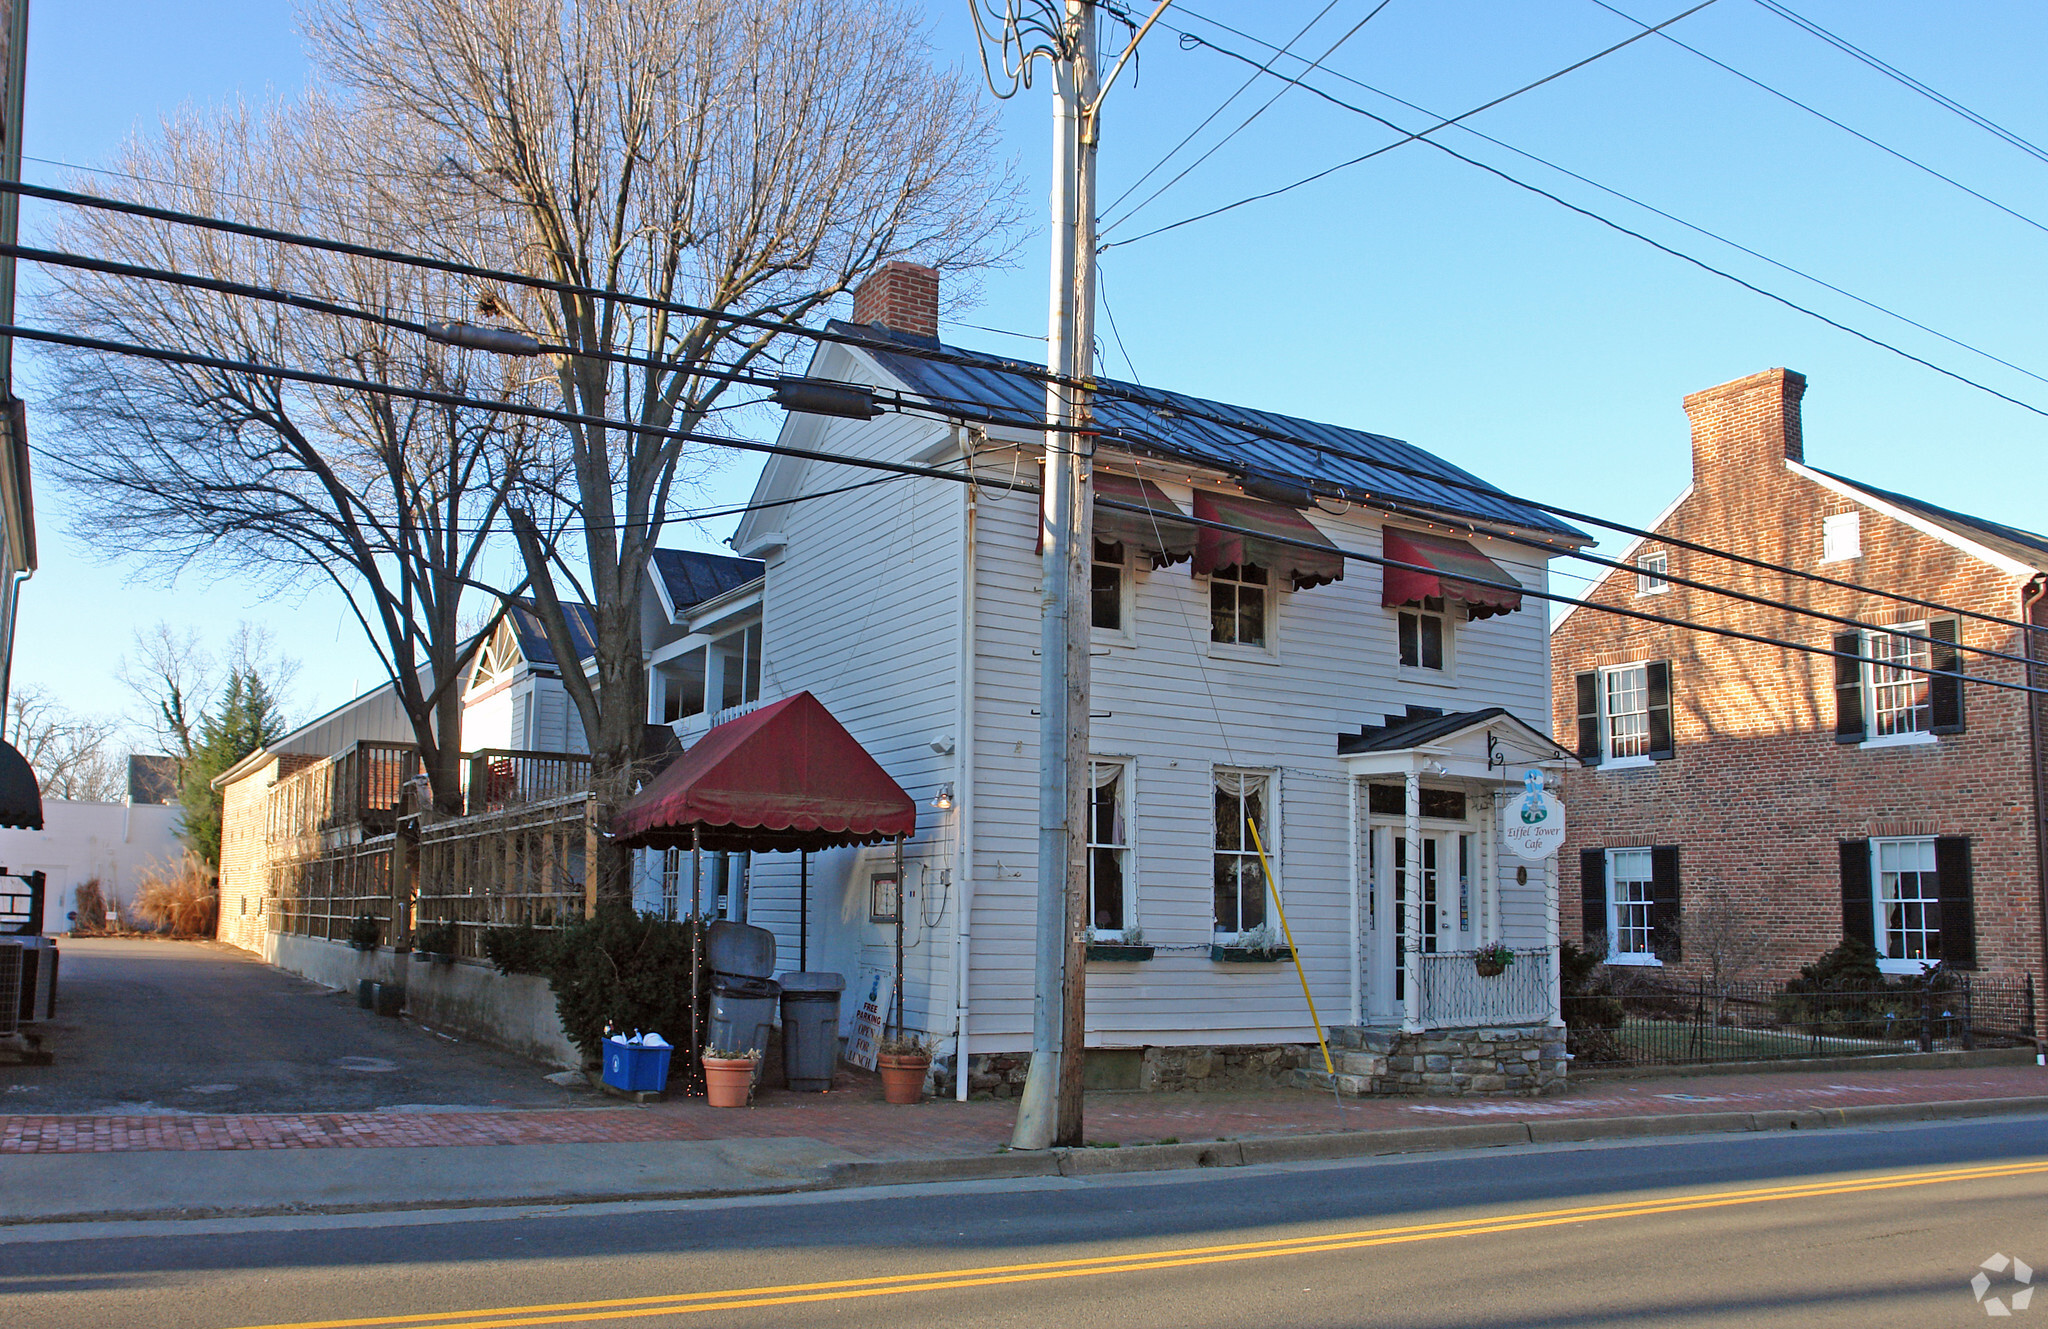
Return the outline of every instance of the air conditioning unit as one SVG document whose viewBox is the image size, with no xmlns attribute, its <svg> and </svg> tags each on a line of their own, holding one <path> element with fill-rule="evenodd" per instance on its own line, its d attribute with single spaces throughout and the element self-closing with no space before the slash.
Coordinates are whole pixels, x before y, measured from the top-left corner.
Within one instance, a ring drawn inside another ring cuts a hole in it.
<svg viewBox="0 0 2048 1329">
<path fill-rule="evenodd" d="M 18 1033 L 23 1002 L 23 975 L 26 949 L 25 939 L 0 937 L 0 1036 Z"/>
<path fill-rule="evenodd" d="M 18 1008 L 20 1021 L 25 1024 L 53 1019 L 56 1000 L 59 953 L 54 937 L 23 939 L 22 947 L 21 999 Z"/>
</svg>

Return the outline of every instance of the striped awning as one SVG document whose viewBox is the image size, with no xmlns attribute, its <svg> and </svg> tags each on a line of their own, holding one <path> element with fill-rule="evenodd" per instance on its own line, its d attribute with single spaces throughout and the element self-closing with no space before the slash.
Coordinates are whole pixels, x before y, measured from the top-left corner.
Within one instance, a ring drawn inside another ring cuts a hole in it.
<svg viewBox="0 0 2048 1329">
<path fill-rule="evenodd" d="M 1384 530 L 1384 552 L 1387 559 L 1428 570 L 1385 567 L 1382 603 L 1385 607 L 1414 604 L 1432 596 L 1465 602 L 1470 620 L 1517 611 L 1524 601 L 1520 592 L 1476 583 L 1491 582 L 1517 587 L 1517 579 L 1467 542 L 1457 538 L 1389 527 Z"/>
<path fill-rule="evenodd" d="M 1194 515 L 1198 520 L 1220 522 L 1241 530 L 1225 531 L 1204 527 L 1198 529 L 1193 568 L 1196 575 L 1207 575 L 1222 567 L 1252 565 L 1287 578 L 1297 590 L 1339 581 L 1344 576 L 1344 556 L 1306 517 L 1291 508 L 1245 495 L 1197 489 L 1194 496 Z"/>
<path fill-rule="evenodd" d="M 1152 480 L 1099 470 L 1093 476 L 1094 493 L 1093 534 L 1096 541 L 1119 543 L 1146 554 L 1155 569 L 1185 561 L 1194 556 L 1197 543 L 1197 529 L 1186 522 L 1184 513 Z M 1103 499 L 1146 510 L 1141 513 L 1103 505 Z"/>
</svg>

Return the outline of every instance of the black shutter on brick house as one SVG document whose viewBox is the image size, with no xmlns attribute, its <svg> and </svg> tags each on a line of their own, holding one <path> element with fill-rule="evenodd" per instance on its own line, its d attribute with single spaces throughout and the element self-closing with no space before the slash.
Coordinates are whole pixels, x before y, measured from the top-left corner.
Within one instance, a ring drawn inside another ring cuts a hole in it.
<svg viewBox="0 0 2048 1329">
<path fill-rule="evenodd" d="M 1876 948 L 1875 914 L 1870 875 L 1870 844 L 1867 839 L 1839 841 L 1841 892 L 1842 931 L 1844 939 L 1856 939 Z"/>
<path fill-rule="evenodd" d="M 1673 723 L 1671 688 L 1672 667 L 1669 661 L 1650 662 L 1645 666 L 1647 698 L 1648 756 L 1653 760 L 1670 760 L 1674 755 Z"/>
<path fill-rule="evenodd" d="M 1601 849 L 1588 849 L 1581 852 L 1582 940 L 1605 934 L 1608 928 L 1605 872 L 1605 851 Z"/>
<path fill-rule="evenodd" d="M 1965 837 L 1936 838 L 1935 845 L 1940 904 L 1940 958 L 1946 966 L 1969 969 L 1976 966 L 1972 869 L 1969 838 Z"/>
<path fill-rule="evenodd" d="M 1650 921 L 1651 925 L 1651 951 L 1665 964 L 1675 964 L 1682 960 L 1682 933 L 1678 846 L 1653 846 L 1650 851 L 1652 876 Z"/>
<path fill-rule="evenodd" d="M 1849 632 L 1834 635 L 1833 649 L 1844 654 L 1834 657 L 1836 711 L 1835 737 L 1838 743 L 1860 743 L 1865 738 L 1865 722 L 1863 717 L 1861 663 L 1862 638 L 1859 632 Z"/>
<path fill-rule="evenodd" d="M 1577 732 L 1577 755 L 1582 762 L 1589 765 L 1597 765 L 1601 759 L 1599 712 L 1599 676 L 1597 672 L 1582 672 L 1575 676 Z"/>
<path fill-rule="evenodd" d="M 1937 671 L 1930 679 L 1930 730 L 1935 734 L 1957 733 L 1965 731 L 1961 655 L 1957 645 L 1959 625 L 1955 619 L 1930 622 L 1925 633 L 1934 640 L 1930 647 L 1930 667 Z"/>
</svg>

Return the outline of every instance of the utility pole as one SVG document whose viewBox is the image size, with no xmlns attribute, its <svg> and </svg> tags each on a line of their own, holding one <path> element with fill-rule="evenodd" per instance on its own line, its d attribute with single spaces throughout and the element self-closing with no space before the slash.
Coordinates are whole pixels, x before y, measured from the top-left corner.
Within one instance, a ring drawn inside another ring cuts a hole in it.
<svg viewBox="0 0 2048 1329">
<path fill-rule="evenodd" d="M 1055 76 L 1048 366 L 1057 379 L 1046 388 L 1047 431 L 1042 510 L 1039 834 L 1032 1058 L 1013 1133 L 1012 1148 L 1031 1150 L 1083 1144 L 1082 1090 L 1085 1035 L 1085 954 L 1088 925 L 1089 651 L 1091 638 L 1092 466 L 1091 400 L 1086 387 L 1093 374 L 1096 234 L 1096 151 L 1101 100 L 1169 0 L 1162 0 L 1132 38 L 1105 81 L 1097 69 L 1095 0 L 1049 0 L 988 10 L 998 24 L 1008 91 L 999 86 L 986 58 L 990 39 L 980 0 L 970 0 L 991 85 L 1003 97 L 1028 84 L 1031 66 L 1043 58 Z"/>
</svg>

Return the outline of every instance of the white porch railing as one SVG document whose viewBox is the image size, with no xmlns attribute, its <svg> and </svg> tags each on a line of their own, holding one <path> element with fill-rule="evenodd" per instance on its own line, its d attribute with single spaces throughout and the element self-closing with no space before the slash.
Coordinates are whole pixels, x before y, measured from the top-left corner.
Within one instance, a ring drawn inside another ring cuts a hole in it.
<svg viewBox="0 0 2048 1329">
<path fill-rule="evenodd" d="M 1419 961 L 1420 1020 L 1425 1028 L 1463 1028 L 1502 1025 L 1521 1025 L 1545 1022 L 1551 1017 L 1552 954 L 1548 948 L 1513 949 L 1514 960 L 1501 974 L 1488 977 L 1477 974 L 1472 951 L 1426 953 L 1412 958 Z"/>
<path fill-rule="evenodd" d="M 747 714 L 765 704 L 761 699 L 724 708 L 715 712 L 703 712 L 674 721 L 670 726 L 686 746 L 712 728 Z"/>
</svg>

